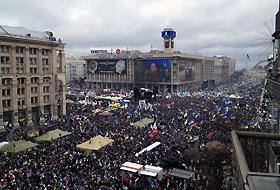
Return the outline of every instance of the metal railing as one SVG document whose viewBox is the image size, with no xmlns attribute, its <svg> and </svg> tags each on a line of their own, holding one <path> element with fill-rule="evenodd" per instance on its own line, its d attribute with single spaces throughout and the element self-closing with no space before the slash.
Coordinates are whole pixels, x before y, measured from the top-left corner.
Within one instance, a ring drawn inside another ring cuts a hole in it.
<svg viewBox="0 0 280 190">
<path fill-rule="evenodd" d="M 270 79 L 267 80 L 266 89 L 267 91 L 270 96 L 276 103 L 280 105 L 280 83 L 272 80 Z"/>
</svg>

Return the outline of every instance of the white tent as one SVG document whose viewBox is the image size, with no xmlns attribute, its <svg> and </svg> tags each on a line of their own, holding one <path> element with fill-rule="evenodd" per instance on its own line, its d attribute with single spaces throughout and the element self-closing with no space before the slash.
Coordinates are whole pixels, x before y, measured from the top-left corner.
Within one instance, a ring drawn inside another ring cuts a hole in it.
<svg viewBox="0 0 280 190">
<path fill-rule="evenodd" d="M 161 144 L 160 142 L 156 142 L 143 149 L 139 152 L 134 155 L 137 157 L 138 157 L 138 156 L 146 151 L 148 152 L 149 151 L 153 149 Z"/>
<path fill-rule="evenodd" d="M 146 165 L 145 166 L 137 163 L 127 162 L 125 162 L 120 169 L 122 170 L 131 172 L 149 176 L 156 177 L 159 179 L 162 179 L 163 175 L 163 168 L 154 166 Z"/>
<path fill-rule="evenodd" d="M 229 98 L 238 99 L 243 98 L 237 95 L 232 94 L 228 96 Z"/>
<path fill-rule="evenodd" d="M 129 162 L 125 162 L 120 169 L 122 170 L 129 171 L 135 173 L 139 171 L 143 166 L 143 165 L 135 163 Z"/>
<path fill-rule="evenodd" d="M 0 148 L 1 148 L 5 145 L 10 143 L 8 142 L 7 142 L 3 141 L 5 142 L 0 142 Z"/>
<path fill-rule="evenodd" d="M 141 169 L 140 169 L 138 173 L 144 175 L 155 177 L 157 176 L 158 179 L 161 180 L 163 176 L 163 168 L 154 166 L 146 165 Z"/>
</svg>

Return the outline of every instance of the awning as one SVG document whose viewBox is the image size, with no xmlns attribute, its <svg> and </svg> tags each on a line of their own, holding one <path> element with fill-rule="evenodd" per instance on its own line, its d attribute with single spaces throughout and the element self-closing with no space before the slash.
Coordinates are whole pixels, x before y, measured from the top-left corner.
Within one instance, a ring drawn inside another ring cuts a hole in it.
<svg viewBox="0 0 280 190">
<path fill-rule="evenodd" d="M 139 171 L 143 166 L 143 165 L 135 163 L 129 162 L 125 162 L 120 169 L 123 170 L 135 173 Z"/>
<path fill-rule="evenodd" d="M 105 146 L 107 146 L 107 145 L 112 143 L 113 141 L 112 139 L 99 135 L 83 143 L 77 145 L 76 147 L 81 149 L 84 150 L 98 150 Z"/>
<path fill-rule="evenodd" d="M 70 132 L 59 130 L 61 129 L 57 129 L 50 131 L 45 134 L 40 136 L 35 139 L 38 141 L 51 141 L 57 139 L 57 138 L 65 136 L 71 134 Z"/>
<path fill-rule="evenodd" d="M 193 172 L 188 171 L 174 168 L 167 174 L 169 175 L 178 177 L 182 178 L 187 179 L 191 178 L 193 174 Z"/>
<path fill-rule="evenodd" d="M 37 144 L 30 141 L 18 140 L 20 141 L 13 141 L 7 144 L 6 144 L 0 148 L 0 151 L 5 152 L 10 152 L 14 153 L 24 151 L 30 148 L 32 148 L 36 146 L 37 146 Z"/>
<path fill-rule="evenodd" d="M 141 127 L 146 126 L 154 122 L 154 119 L 145 118 L 133 124 L 132 125 L 136 127 Z"/>
</svg>

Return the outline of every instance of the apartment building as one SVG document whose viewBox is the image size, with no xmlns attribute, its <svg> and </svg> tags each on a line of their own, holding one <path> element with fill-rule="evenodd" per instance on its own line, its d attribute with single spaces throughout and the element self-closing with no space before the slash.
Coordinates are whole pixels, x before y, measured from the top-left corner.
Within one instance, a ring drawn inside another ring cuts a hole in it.
<svg viewBox="0 0 280 190">
<path fill-rule="evenodd" d="M 23 27 L 18 27 L 4 26 L 0 25 L 0 78 L 1 82 L 0 89 L 0 126 L 3 126 L 3 122 L 10 122 L 16 125 L 26 123 L 33 123 L 38 124 L 45 114 L 55 118 L 60 114 L 65 114 L 66 109 L 65 94 L 64 48 L 65 44 L 59 39 L 58 40 L 54 37 L 52 32 L 47 31 L 43 32 L 31 30 Z"/>
</svg>

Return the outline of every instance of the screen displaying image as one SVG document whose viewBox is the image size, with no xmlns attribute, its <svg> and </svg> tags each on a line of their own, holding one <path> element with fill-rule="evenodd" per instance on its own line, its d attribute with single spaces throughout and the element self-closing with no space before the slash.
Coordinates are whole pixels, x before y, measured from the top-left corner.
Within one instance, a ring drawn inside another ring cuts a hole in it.
<svg viewBox="0 0 280 190">
<path fill-rule="evenodd" d="M 102 74 L 107 73 L 116 73 L 120 74 L 125 73 L 126 67 L 126 61 L 124 60 L 91 60 L 89 61 L 88 62 L 88 71 L 91 73 L 98 73 Z"/>
<path fill-rule="evenodd" d="M 186 81 L 190 81 L 194 80 L 194 74 L 193 76 L 194 68 L 194 61 L 190 60 L 180 60 L 179 64 L 180 80 L 182 82 Z"/>
<path fill-rule="evenodd" d="M 145 59 L 141 60 L 135 60 L 135 78 L 136 82 L 170 82 L 171 80 L 171 61 L 168 59 Z"/>
</svg>

